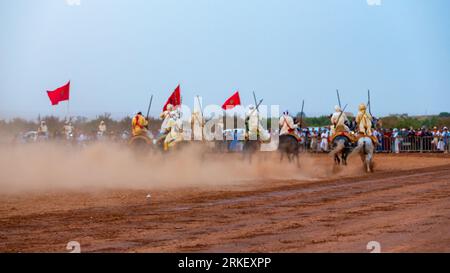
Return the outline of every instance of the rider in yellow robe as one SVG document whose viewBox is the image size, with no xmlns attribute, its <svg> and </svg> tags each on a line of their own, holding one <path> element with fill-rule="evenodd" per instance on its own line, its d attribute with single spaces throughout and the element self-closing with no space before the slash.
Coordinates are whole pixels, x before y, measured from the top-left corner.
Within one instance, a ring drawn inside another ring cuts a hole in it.
<svg viewBox="0 0 450 273">
<path fill-rule="evenodd" d="M 141 112 L 138 112 L 136 116 L 132 119 L 132 135 L 135 136 L 142 135 L 146 135 L 147 131 L 148 122 L 142 114 Z"/>
<path fill-rule="evenodd" d="M 356 117 L 356 121 L 357 125 L 356 131 L 357 135 L 362 136 L 369 136 L 376 145 L 378 143 L 378 139 L 373 135 L 372 128 L 372 119 L 373 119 L 371 114 L 367 112 L 367 108 L 365 104 L 360 104 L 359 107 L 359 111 Z"/>
<path fill-rule="evenodd" d="M 364 104 L 360 104 L 359 107 L 359 111 L 356 117 L 356 123 L 358 124 L 357 128 L 357 132 L 368 136 L 372 136 L 372 116 L 366 110 L 366 105 Z"/>
</svg>

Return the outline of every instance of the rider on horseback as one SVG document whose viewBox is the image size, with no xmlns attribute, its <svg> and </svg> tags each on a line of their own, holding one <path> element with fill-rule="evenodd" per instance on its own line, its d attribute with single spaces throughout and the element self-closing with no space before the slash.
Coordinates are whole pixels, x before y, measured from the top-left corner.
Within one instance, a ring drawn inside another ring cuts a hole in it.
<svg viewBox="0 0 450 273">
<path fill-rule="evenodd" d="M 254 105 L 250 105 L 249 107 L 249 111 L 246 115 L 246 126 L 247 132 L 246 139 L 249 140 L 257 140 L 266 141 L 270 139 L 270 136 L 263 127 L 260 122 L 261 118 L 258 112 L 258 110 Z"/>
<path fill-rule="evenodd" d="M 358 134 L 359 138 L 361 136 L 367 136 L 371 138 L 374 144 L 377 144 L 378 142 L 377 138 L 373 136 L 372 129 L 372 121 L 373 119 L 371 114 L 367 112 L 367 108 L 365 104 L 364 105 L 363 103 L 359 105 L 359 111 L 356 117 L 357 126 L 356 130 Z"/>
<path fill-rule="evenodd" d="M 164 141 L 170 130 L 170 128 L 168 125 L 168 123 L 170 119 L 174 114 L 175 112 L 173 111 L 174 109 L 173 105 L 169 103 L 166 108 L 160 115 L 160 117 L 163 121 L 161 125 L 159 137 L 158 136 L 157 142 L 161 144 Z"/>
<path fill-rule="evenodd" d="M 132 120 L 132 136 L 144 135 L 145 137 L 147 134 L 147 130 L 148 122 L 142 114 L 143 113 L 139 111 L 136 115 Z"/>
<path fill-rule="evenodd" d="M 171 147 L 173 147 L 178 142 L 183 140 L 182 129 L 181 113 L 179 109 L 177 109 L 171 113 L 166 125 L 167 127 L 167 134 L 164 140 L 163 147 L 164 151 L 166 151 Z"/>
<path fill-rule="evenodd" d="M 297 130 L 298 126 L 298 125 L 293 123 L 295 122 L 294 121 L 292 117 L 290 116 L 288 111 L 284 111 L 282 116 L 281 116 L 279 121 L 280 131 L 279 135 L 292 134 L 294 134 L 296 128 Z"/>
<path fill-rule="evenodd" d="M 335 135 L 335 133 L 342 132 L 348 132 L 350 131 L 347 125 L 346 126 L 346 122 L 348 122 L 348 119 L 346 115 L 343 111 L 339 106 L 335 106 L 335 112 L 331 117 L 331 122 L 332 124 L 330 128 L 331 132 L 331 135 Z"/>
<path fill-rule="evenodd" d="M 105 123 L 102 119 L 98 127 L 98 129 L 97 136 L 101 138 L 105 136 L 106 134 L 107 128 Z"/>
</svg>

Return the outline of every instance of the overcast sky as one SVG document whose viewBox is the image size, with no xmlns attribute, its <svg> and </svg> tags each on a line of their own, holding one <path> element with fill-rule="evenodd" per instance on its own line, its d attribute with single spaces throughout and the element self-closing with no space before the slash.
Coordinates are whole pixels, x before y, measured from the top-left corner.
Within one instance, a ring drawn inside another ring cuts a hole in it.
<svg viewBox="0 0 450 273">
<path fill-rule="evenodd" d="M 336 103 L 335 89 L 341 90 L 342 101 L 349 104 L 348 110 L 355 112 L 359 103 L 367 100 L 367 88 L 372 91 L 372 112 L 377 116 L 393 113 L 432 114 L 450 110 L 450 0 L 380 0 L 381 5 L 369 5 L 367 0 L 108 0 L 79 0 L 80 5 L 70 5 L 78 0 L 1 0 L 0 5 L 0 119 L 14 116 L 31 117 L 52 114 L 63 116 L 66 110 L 66 102 L 52 108 L 45 91 L 56 88 L 71 80 L 71 114 L 91 117 L 108 111 L 116 117 L 130 115 L 137 110 L 146 110 L 150 92 L 156 94 L 152 114 L 156 115 L 176 85 L 180 84 L 184 103 L 192 107 L 195 95 L 202 95 L 204 104 L 220 104 L 238 89 L 244 104 L 253 103 L 252 90 L 267 104 L 277 104 L 293 113 L 300 111 L 302 98 L 306 100 L 305 113 L 310 116 L 330 113 Z"/>
</svg>

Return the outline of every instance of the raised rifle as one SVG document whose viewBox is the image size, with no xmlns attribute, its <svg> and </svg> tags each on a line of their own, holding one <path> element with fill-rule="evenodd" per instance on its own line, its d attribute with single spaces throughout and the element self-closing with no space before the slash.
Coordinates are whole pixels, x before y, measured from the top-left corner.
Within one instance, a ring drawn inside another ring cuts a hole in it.
<svg viewBox="0 0 450 273">
<path fill-rule="evenodd" d="M 341 103 L 339 91 L 337 88 L 336 91 L 338 100 L 338 104 L 340 108 L 342 108 Z"/>
<path fill-rule="evenodd" d="M 151 95 L 151 96 L 147 112 L 146 117 L 147 122 L 148 122 L 150 110 L 151 108 L 153 97 L 153 95 Z"/>
<path fill-rule="evenodd" d="M 370 94 L 370 90 L 368 90 L 368 102 L 367 104 L 368 106 L 369 113 L 372 117 L 371 108 L 371 101 Z"/>
<path fill-rule="evenodd" d="M 342 109 L 340 115 L 338 117 L 336 124 L 334 124 L 335 128 L 337 124 L 345 111 L 348 105 L 347 103 L 344 107 L 344 109 Z"/>
<path fill-rule="evenodd" d="M 303 118 L 303 116 L 304 112 L 303 114 L 304 108 L 304 99 L 302 102 L 301 114 L 300 112 L 301 116 L 300 114 L 300 123 L 299 121 L 300 128 L 302 128 Z"/>
</svg>

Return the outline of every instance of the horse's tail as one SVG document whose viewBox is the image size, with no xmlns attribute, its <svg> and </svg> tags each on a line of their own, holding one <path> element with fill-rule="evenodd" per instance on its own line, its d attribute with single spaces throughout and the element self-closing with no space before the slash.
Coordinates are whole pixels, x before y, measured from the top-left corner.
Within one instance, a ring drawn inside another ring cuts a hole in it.
<svg viewBox="0 0 450 273">
<path fill-rule="evenodd" d="M 353 150 L 350 154 L 350 157 L 354 157 L 353 156 L 361 153 L 361 149 L 363 153 L 366 154 L 366 143 L 364 140 L 361 146 L 360 142 Z"/>
</svg>

